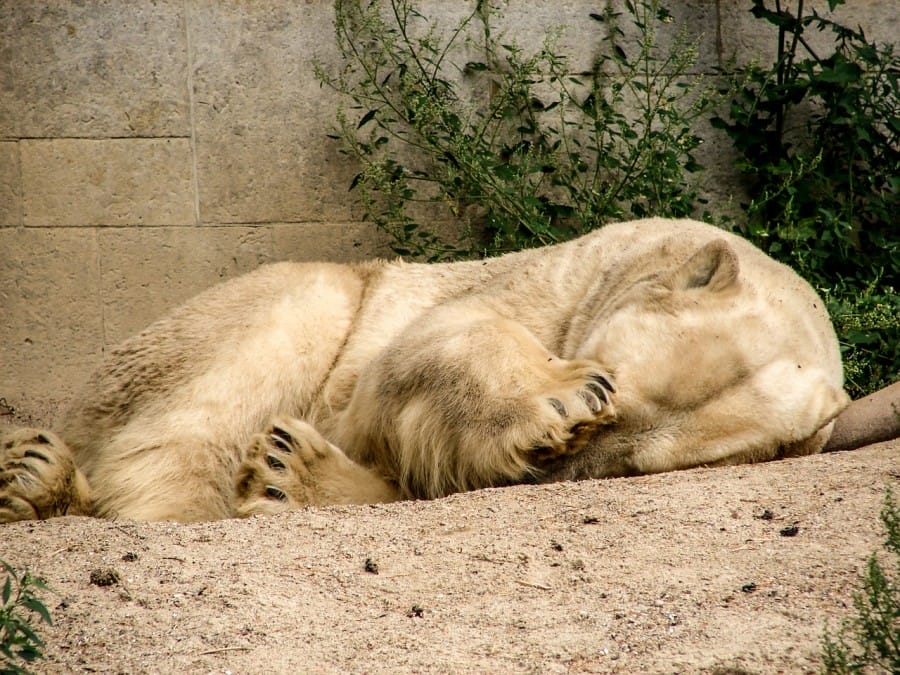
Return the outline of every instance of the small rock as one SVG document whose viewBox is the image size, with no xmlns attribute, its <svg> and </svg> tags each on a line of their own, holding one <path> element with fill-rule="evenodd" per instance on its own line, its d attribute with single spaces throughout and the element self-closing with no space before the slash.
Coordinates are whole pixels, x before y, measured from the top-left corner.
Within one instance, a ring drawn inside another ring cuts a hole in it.
<svg viewBox="0 0 900 675">
<path fill-rule="evenodd" d="M 796 536 L 799 532 L 799 527 L 796 525 L 791 525 L 781 529 L 779 532 L 780 535 L 784 537 L 792 537 Z"/>
<path fill-rule="evenodd" d="M 104 587 L 117 584 L 120 580 L 120 575 L 115 569 L 111 568 L 102 569 L 98 568 L 90 571 L 90 583 L 97 586 Z"/>
</svg>

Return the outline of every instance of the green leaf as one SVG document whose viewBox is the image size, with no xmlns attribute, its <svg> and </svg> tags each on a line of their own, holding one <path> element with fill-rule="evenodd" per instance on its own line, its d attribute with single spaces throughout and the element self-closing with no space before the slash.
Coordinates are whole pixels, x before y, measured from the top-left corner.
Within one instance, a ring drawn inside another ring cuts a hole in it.
<svg viewBox="0 0 900 675">
<path fill-rule="evenodd" d="M 16 654 L 17 657 L 29 663 L 31 663 L 43 656 L 42 652 L 36 647 L 32 645 L 25 645 L 18 650 Z"/>
<path fill-rule="evenodd" d="M 39 636 L 38 636 L 30 625 L 22 621 L 19 625 L 19 630 L 26 638 L 30 642 L 38 646 L 42 647 L 45 645 Z"/>
<path fill-rule="evenodd" d="M 845 61 L 841 61 L 835 64 L 833 68 L 823 68 L 817 79 L 825 82 L 843 84 L 848 84 L 856 82 L 860 80 L 862 73 L 860 66 L 855 63 Z"/>
<path fill-rule="evenodd" d="M 377 109 L 372 109 L 367 112 L 360 120 L 357 125 L 357 129 L 360 129 L 373 119 L 377 113 Z"/>
<path fill-rule="evenodd" d="M 26 597 L 22 602 L 23 606 L 39 615 L 45 623 L 52 626 L 52 617 L 44 604 L 39 599 L 32 597 Z"/>
<path fill-rule="evenodd" d="M 685 171 L 692 173 L 698 172 L 704 170 L 705 167 L 692 159 L 689 159 L 684 166 Z"/>
</svg>

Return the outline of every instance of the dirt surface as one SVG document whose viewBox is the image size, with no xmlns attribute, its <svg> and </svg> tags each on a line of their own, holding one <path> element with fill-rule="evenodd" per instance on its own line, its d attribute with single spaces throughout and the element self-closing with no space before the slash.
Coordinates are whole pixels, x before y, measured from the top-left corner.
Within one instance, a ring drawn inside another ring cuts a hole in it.
<svg viewBox="0 0 900 675">
<path fill-rule="evenodd" d="M 68 518 L 0 526 L 0 557 L 45 577 L 56 593 L 47 599 L 56 625 L 42 628 L 48 655 L 36 672 L 284 673 L 305 672 L 642 672 L 817 672 L 823 628 L 852 613 L 851 598 L 867 558 L 884 539 L 878 517 L 887 484 L 900 493 L 900 440 L 851 451 L 751 466 L 694 470 L 647 477 L 486 490 L 430 502 L 310 509 L 280 516 L 187 525 Z"/>
</svg>

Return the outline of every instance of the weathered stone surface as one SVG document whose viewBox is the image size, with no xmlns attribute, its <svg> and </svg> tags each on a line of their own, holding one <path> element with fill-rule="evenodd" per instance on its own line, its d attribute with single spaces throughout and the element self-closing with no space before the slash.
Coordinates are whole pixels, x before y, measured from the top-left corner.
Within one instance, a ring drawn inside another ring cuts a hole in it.
<svg viewBox="0 0 900 675">
<path fill-rule="evenodd" d="M 774 63 L 777 58 L 777 29 L 766 21 L 754 18 L 750 12 L 750 3 L 745 1 L 737 2 L 721 2 L 721 31 L 726 65 L 729 59 L 741 66 L 755 61 L 765 64 Z M 896 0 L 853 0 L 837 7 L 833 13 L 829 12 L 827 0 L 812 0 L 804 3 L 804 15 L 809 16 L 814 9 L 818 13 L 850 28 L 862 27 L 868 40 L 895 45 L 900 34 L 900 16 Z M 804 34 L 804 39 L 820 57 L 825 58 L 833 52 L 834 36 L 832 32 L 809 29 Z M 787 3 L 789 10 L 796 13 L 796 3 Z M 806 53 L 801 46 L 798 53 L 806 57 Z"/>
<path fill-rule="evenodd" d="M 268 228 L 240 227 L 161 227 L 157 228 L 108 228 L 100 231 L 99 244 L 101 263 L 101 293 L 105 324 L 105 343 L 108 348 L 135 333 L 174 307 L 216 283 L 251 270 L 270 260 L 271 243 Z"/>
<path fill-rule="evenodd" d="M 312 57 L 330 58 L 334 51 L 331 10 L 321 3 L 247 3 L 234 1 L 193 5 L 189 18 L 193 49 L 197 153 L 200 181 L 201 219 L 208 223 L 245 223 L 352 219 L 351 201 L 345 193 L 354 172 L 350 162 L 339 155 L 337 145 L 325 137 L 334 125 L 337 98 L 331 91 L 321 88 L 313 74 Z"/>
<path fill-rule="evenodd" d="M 111 0 L 84 3 L 47 0 L 15 0 L 0 3 L 0 137 L 77 136 L 81 137 L 190 135 L 187 81 L 187 45 L 182 0 L 159 0 L 152 3 L 121 3 Z"/>
<path fill-rule="evenodd" d="M 22 225 L 21 184 L 21 174 L 19 164 L 19 154 L 17 142 L 0 142 L 0 227 Z"/>
<path fill-rule="evenodd" d="M 99 263 L 96 232 L 93 228 L 70 229 L 48 228 L 0 228 L 0 396 L 15 408 L 29 410 L 67 402 L 87 376 L 100 362 L 103 339 L 99 279 Z"/>
<path fill-rule="evenodd" d="M 745 205 L 749 202 L 747 178 L 742 174 L 738 166 L 739 155 L 724 132 L 707 126 L 697 131 L 703 142 L 693 153 L 695 160 L 704 168 L 703 172 L 693 175 L 699 182 L 699 196 L 708 201 L 702 210 L 708 210 L 712 215 L 731 217 L 740 227 L 745 221 Z M 721 180 L 710 180 L 710 176 L 722 176 Z"/>
<path fill-rule="evenodd" d="M 277 224 L 272 226 L 273 260 L 352 262 L 380 257 L 392 258 L 396 257 L 389 248 L 387 235 L 378 232 L 373 225 L 365 223 L 299 223 L 297 224 Z"/>
<path fill-rule="evenodd" d="M 661 3 L 670 11 L 670 18 L 662 22 L 657 21 L 652 11 L 646 11 L 641 2 L 635 2 L 637 13 L 633 14 L 628 11 L 624 0 L 610 0 L 610 9 L 616 16 L 614 20 L 617 29 L 614 41 L 615 45 L 622 50 L 629 64 L 634 64 L 642 49 L 644 37 L 636 22 L 646 22 L 650 29 L 648 35 L 654 48 L 652 53 L 660 65 L 672 55 L 680 58 L 688 48 L 695 63 L 689 72 L 709 72 L 720 64 L 717 46 L 717 4 L 706 0 L 684 0 Z M 603 13 L 601 8 L 590 8 L 579 2 L 585 12 Z M 612 67 L 607 69 L 612 75 L 618 72 L 618 67 Z"/>
<path fill-rule="evenodd" d="M 47 226 L 96 225 L 188 225 L 196 222 L 190 142 L 186 139 L 119 139 L 101 140 L 56 139 L 20 141 L 25 225 Z"/>
<path fill-rule="evenodd" d="M 545 38 L 557 33 L 555 53 L 566 55 L 571 72 L 588 72 L 592 68 L 600 45 L 607 35 L 606 26 L 592 19 L 589 14 L 603 12 L 601 8 L 575 0 L 540 0 L 531 2 L 502 5 L 502 16 L 498 17 L 495 37 L 499 36 L 501 43 L 514 43 L 528 54 L 537 52 L 543 45 Z"/>
<path fill-rule="evenodd" d="M 361 217 L 347 189 L 357 169 L 354 163 L 339 153 L 339 144 L 326 136 L 334 132 L 340 96 L 317 81 L 312 63 L 318 60 L 336 72 L 342 65 L 337 55 L 331 6 L 318 3 L 294 4 L 278 2 L 250 3 L 232 1 L 192 7 L 188 19 L 191 36 L 201 220 L 211 223 L 346 221 Z M 423 4 L 423 14 L 441 19 L 441 24 L 451 28 L 462 14 L 458 6 L 431 2 Z"/>
</svg>

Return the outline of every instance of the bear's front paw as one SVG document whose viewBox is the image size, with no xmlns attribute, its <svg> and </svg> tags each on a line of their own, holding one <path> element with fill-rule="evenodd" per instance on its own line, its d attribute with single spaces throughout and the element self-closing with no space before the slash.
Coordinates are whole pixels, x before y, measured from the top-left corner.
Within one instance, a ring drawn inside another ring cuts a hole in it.
<svg viewBox="0 0 900 675">
<path fill-rule="evenodd" d="M 561 368 L 555 380 L 544 397 L 544 413 L 545 428 L 528 452 L 529 457 L 535 464 L 543 464 L 563 456 L 578 453 L 598 426 L 612 423 L 616 416 L 614 402 L 615 386 L 610 375 L 593 362 L 585 361 L 566 362 Z"/>
<path fill-rule="evenodd" d="M 588 409 L 591 414 L 595 416 L 601 415 L 606 416 L 611 415 L 612 397 L 616 390 L 611 378 L 605 373 L 589 371 L 581 377 L 581 382 L 575 384 L 575 395 Z M 569 417 L 569 409 L 560 398 L 550 397 L 547 402 L 564 418 Z M 571 387 L 566 393 L 571 394 Z"/>
<path fill-rule="evenodd" d="M 69 448 L 60 438 L 51 432 L 21 427 L 7 433 L 0 438 L 0 523 L 31 519 L 40 519 L 63 515 L 85 515 L 89 513 L 90 507 L 86 481 L 76 468 Z"/>
</svg>

